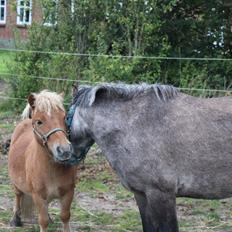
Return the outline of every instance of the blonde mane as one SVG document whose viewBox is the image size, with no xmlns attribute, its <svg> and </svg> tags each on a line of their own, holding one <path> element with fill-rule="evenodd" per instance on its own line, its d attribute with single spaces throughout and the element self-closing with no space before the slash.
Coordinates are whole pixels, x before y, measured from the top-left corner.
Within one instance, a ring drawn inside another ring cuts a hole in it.
<svg viewBox="0 0 232 232">
<path fill-rule="evenodd" d="M 34 93 L 35 101 L 34 105 L 36 111 L 46 112 L 49 116 L 53 110 L 57 110 L 59 109 L 63 111 L 65 111 L 63 104 L 63 96 L 60 95 L 55 92 L 51 92 L 47 90 L 44 90 L 39 93 L 35 94 Z M 31 108 L 29 104 L 27 104 L 27 105 L 23 111 L 22 116 L 21 114 L 23 120 L 30 117 L 30 112 Z"/>
</svg>

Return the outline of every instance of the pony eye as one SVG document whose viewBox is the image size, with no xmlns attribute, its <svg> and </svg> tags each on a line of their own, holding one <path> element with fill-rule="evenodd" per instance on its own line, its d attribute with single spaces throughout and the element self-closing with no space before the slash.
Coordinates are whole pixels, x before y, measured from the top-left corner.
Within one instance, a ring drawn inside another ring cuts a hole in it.
<svg viewBox="0 0 232 232">
<path fill-rule="evenodd" d="M 38 120 L 37 119 L 36 124 L 38 126 L 40 126 L 44 123 L 42 121 Z"/>
</svg>

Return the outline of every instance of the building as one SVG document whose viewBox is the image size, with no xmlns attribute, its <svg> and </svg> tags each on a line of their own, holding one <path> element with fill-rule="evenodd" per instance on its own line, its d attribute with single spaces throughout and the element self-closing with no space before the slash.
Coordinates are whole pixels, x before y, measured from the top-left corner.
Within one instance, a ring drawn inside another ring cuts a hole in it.
<svg viewBox="0 0 232 232">
<path fill-rule="evenodd" d="M 34 22 L 38 22 L 42 20 L 42 9 L 41 5 L 38 0 L 0 0 L 0 47 L 10 47 L 14 46 L 14 40 L 17 38 L 19 41 L 26 40 L 28 36 L 28 27 Z"/>
</svg>

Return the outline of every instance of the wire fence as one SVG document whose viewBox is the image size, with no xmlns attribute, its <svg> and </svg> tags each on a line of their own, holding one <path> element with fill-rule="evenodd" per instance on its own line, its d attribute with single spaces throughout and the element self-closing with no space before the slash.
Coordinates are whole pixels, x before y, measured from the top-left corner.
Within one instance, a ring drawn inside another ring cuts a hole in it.
<svg viewBox="0 0 232 232">
<path fill-rule="evenodd" d="M 102 85 L 100 84 L 105 84 L 108 82 L 105 82 L 82 80 L 62 78 L 56 78 L 41 76 L 30 75 L 26 75 L 28 77 L 34 79 L 50 80 L 67 82 L 80 83 L 95 85 L 97 84 Z M 191 91 L 208 92 L 215 92 L 228 93 L 232 93 L 232 90 L 218 89 L 210 89 L 194 88 L 176 87 L 177 89 L 187 91 Z M 4 76 L 21 77 L 25 77 L 25 75 L 13 74 L 9 73 L 1 73 L 0 71 L 0 77 L 1 75 Z"/>
<path fill-rule="evenodd" d="M 177 89 L 185 91 L 191 91 L 206 92 L 215 92 L 224 93 L 229 95 L 232 94 L 232 89 L 231 91 L 229 90 L 221 90 L 209 89 L 205 89 L 189 88 L 177 88 Z M 12 97 L 1 95 L 0 94 L 0 99 L 8 100 L 12 100 L 27 101 L 27 99 L 25 98 L 20 98 Z M 71 103 L 65 102 L 64 105 L 68 105 Z M 101 82 L 96 82 L 99 83 Z M 95 81 L 94 83 L 96 83 Z"/>
<path fill-rule="evenodd" d="M 27 102 L 27 98 L 20 98 L 12 97 L 1 95 L 0 94 L 0 99 L 9 100 L 17 100 L 22 101 L 26 103 Z M 70 104 L 70 102 L 65 102 L 63 103 L 65 106 L 69 106 Z"/>
<path fill-rule="evenodd" d="M 18 49 L 4 48 L 0 48 L 0 51 L 9 52 L 16 52 L 33 53 L 42 54 L 59 55 L 70 56 L 89 57 L 98 57 L 115 58 L 119 58 L 138 59 L 145 59 L 164 60 L 186 60 L 205 61 L 227 61 L 231 62 L 232 60 L 232 58 L 228 58 L 208 57 L 179 57 L 151 56 L 142 56 L 134 55 L 136 56 L 128 55 L 110 55 L 104 54 L 84 53 L 67 52 L 49 51 L 32 50 L 22 49 Z"/>
<path fill-rule="evenodd" d="M 66 82 L 78 83 L 78 84 L 80 83 L 92 85 L 97 85 L 97 84 L 101 85 L 102 84 L 106 84 L 106 82 L 89 81 L 83 80 L 78 80 L 62 78 L 54 78 L 48 77 L 28 75 L 27 77 L 34 79 L 50 80 Z M 211 89 L 193 88 L 189 88 L 177 87 L 177 89 L 181 91 L 185 91 L 190 92 L 195 91 L 203 93 L 207 92 L 220 93 L 228 94 L 228 95 L 232 94 L 232 90 L 215 89 Z M 25 98 L 11 97 L 3 95 L 0 95 L 0 99 L 11 100 L 15 100 L 26 101 L 27 99 Z M 21 75 L 17 75 L 8 73 L 0 73 L 0 75 L 19 77 L 25 77 L 25 76 Z M 69 105 L 70 104 L 66 102 L 65 105 Z"/>
<path fill-rule="evenodd" d="M 112 55 L 99 54 L 81 53 L 74 53 L 66 52 L 48 51 L 30 50 L 22 49 L 0 48 L 0 52 L 9 52 L 18 53 L 22 52 L 27 53 L 36 53 L 41 54 L 60 55 L 75 56 L 84 57 L 97 57 L 118 58 L 139 59 L 143 59 L 166 60 L 186 60 L 207 61 L 232 61 L 232 59 L 228 58 L 223 58 L 201 57 L 173 57 L 151 56 L 134 56 Z M 37 79 L 51 81 L 59 81 L 64 82 L 84 84 L 95 85 L 100 84 L 100 85 L 105 83 L 106 82 L 93 81 L 83 80 L 79 80 L 64 78 L 56 78 L 44 76 L 27 75 L 25 76 L 33 79 Z M 194 91 L 205 93 L 205 92 L 218 93 L 230 94 L 232 93 L 232 89 L 212 89 L 206 88 L 208 89 L 200 88 L 189 88 L 177 87 L 178 90 L 191 92 Z M 21 78 L 25 77 L 24 75 L 9 73 L 4 72 L 0 72 L 0 76 L 4 76 Z M 0 95 L 0 99 L 18 100 L 22 101 L 26 101 L 26 99 L 24 98 L 19 98 Z M 64 103 L 67 104 L 69 103 Z"/>
<path fill-rule="evenodd" d="M 58 81 L 60 81 L 78 83 L 90 84 L 93 85 L 102 84 L 106 84 L 106 82 L 93 81 L 83 80 L 78 80 L 63 78 L 55 78 L 42 76 L 28 75 L 26 76 L 33 79 L 51 80 Z M 215 92 L 228 93 L 232 93 L 232 90 L 214 89 L 209 89 L 195 88 L 191 88 L 177 87 L 177 89 L 187 91 L 191 91 L 208 92 Z M 25 77 L 25 75 L 14 74 L 8 73 L 1 73 L 0 71 L 0 77 L 1 75 L 4 76 L 21 77 Z"/>
</svg>

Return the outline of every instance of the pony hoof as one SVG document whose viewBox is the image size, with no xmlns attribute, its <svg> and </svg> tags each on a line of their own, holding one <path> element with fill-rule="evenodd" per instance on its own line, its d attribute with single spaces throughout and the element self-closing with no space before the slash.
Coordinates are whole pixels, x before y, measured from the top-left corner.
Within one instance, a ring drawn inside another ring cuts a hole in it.
<svg viewBox="0 0 232 232">
<path fill-rule="evenodd" d="M 15 218 L 10 221 L 10 226 L 13 227 L 22 227 L 23 226 L 22 222 L 20 218 L 16 218 L 15 220 Z"/>
</svg>

